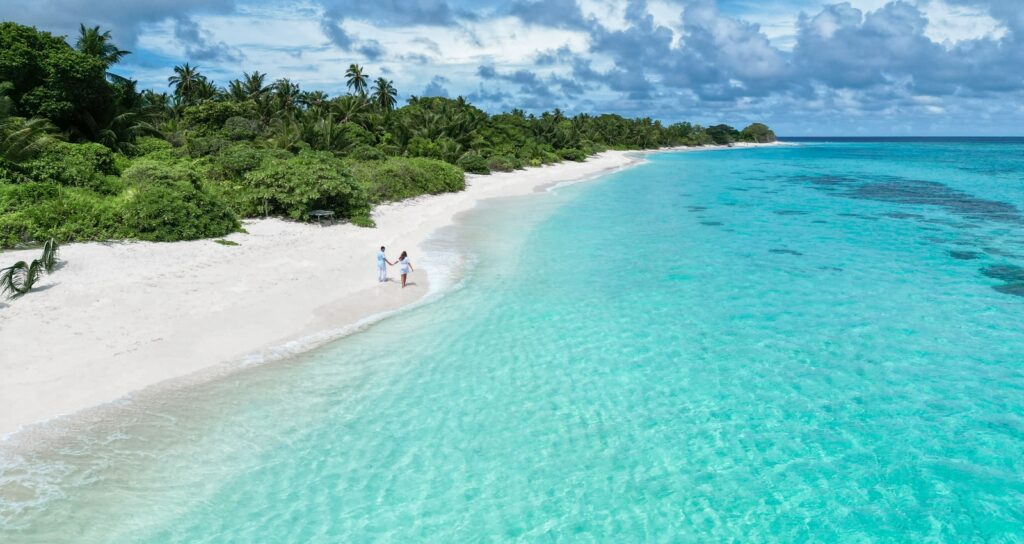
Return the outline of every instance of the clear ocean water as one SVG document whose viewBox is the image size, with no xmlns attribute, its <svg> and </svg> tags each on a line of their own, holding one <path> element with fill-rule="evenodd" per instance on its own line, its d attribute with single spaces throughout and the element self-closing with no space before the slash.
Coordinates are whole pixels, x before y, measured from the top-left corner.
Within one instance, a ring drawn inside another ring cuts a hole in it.
<svg viewBox="0 0 1024 544">
<path fill-rule="evenodd" d="M 65 438 L 51 452 L 6 460 L 0 472 L 0 540 L 4 543 L 565 542 L 1023 542 L 1024 523 L 1024 141 L 815 142 L 785 147 L 653 155 L 646 164 L 587 183 L 481 208 L 437 244 L 468 243 L 472 263 L 460 289 L 293 360 L 265 365 L 175 394 L 161 402 L 122 403 L 116 422 Z"/>
</svg>

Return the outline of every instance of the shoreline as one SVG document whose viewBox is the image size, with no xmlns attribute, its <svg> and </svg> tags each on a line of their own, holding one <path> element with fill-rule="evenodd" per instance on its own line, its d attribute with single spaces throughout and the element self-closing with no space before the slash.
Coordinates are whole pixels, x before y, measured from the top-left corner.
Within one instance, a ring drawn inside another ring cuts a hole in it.
<svg viewBox="0 0 1024 544">
<path fill-rule="evenodd" d="M 38 288 L 18 301 L 0 302 L 0 374 L 0 443 L 35 434 L 57 421 L 70 425 L 79 413 L 87 420 L 101 420 L 104 405 L 152 392 L 215 379 L 249 366 L 291 357 L 366 327 L 398 311 L 429 301 L 457 279 L 458 257 L 426 249 L 438 231 L 459 221 L 458 216 L 485 200 L 526 195 L 592 179 L 641 163 L 648 153 L 726 149 L 727 145 L 644 151 L 606 151 L 580 163 L 564 163 L 484 176 L 467 174 L 466 191 L 432 195 L 377 206 L 373 214 L 378 227 L 369 229 L 346 224 L 324 226 L 271 219 L 246 220 L 243 232 L 224 237 L 239 246 L 224 246 L 208 240 L 167 243 L 136 242 L 72 244 L 61 248 L 62 269 L 40 281 Z M 399 288 L 395 268 L 389 268 L 390 282 L 378 285 L 373 257 L 379 245 L 387 245 L 389 258 L 407 249 L 415 268 L 408 289 Z M 38 249 L 0 252 L 0 264 L 34 257 Z M 771 144 L 749 144 L 731 148 L 758 147 Z"/>
</svg>

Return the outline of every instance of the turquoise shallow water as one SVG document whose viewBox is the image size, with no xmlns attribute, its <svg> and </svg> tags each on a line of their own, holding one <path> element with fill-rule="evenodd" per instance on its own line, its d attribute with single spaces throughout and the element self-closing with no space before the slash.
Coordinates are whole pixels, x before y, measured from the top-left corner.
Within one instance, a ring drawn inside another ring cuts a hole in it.
<svg viewBox="0 0 1024 544">
<path fill-rule="evenodd" d="M 117 422 L 69 438 L 49 454 L 9 460 L 0 473 L 0 542 L 451 542 L 455 541 L 1024 542 L 1024 271 L 1024 143 L 858 143 L 655 155 L 648 164 L 550 194 L 483 206 L 454 236 L 469 241 L 474 262 L 462 289 L 294 360 L 260 367 L 153 402 L 119 405 Z"/>
</svg>

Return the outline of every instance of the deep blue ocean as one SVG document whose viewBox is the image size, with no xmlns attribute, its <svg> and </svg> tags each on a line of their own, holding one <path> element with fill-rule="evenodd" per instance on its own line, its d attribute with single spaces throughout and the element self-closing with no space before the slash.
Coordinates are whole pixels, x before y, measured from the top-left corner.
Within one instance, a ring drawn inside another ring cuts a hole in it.
<svg viewBox="0 0 1024 544">
<path fill-rule="evenodd" d="M 470 248 L 463 283 L 447 295 L 292 360 L 263 365 L 176 394 L 159 403 L 124 403 L 114 421 L 66 438 L 47 453 L 7 460 L 0 472 L 0 542 L 30 543 L 506 542 L 1023 542 L 1024 527 L 1024 140 L 805 141 L 780 147 L 654 154 L 644 164 L 592 181 L 522 198 L 486 203 L 436 243 Z"/>
</svg>

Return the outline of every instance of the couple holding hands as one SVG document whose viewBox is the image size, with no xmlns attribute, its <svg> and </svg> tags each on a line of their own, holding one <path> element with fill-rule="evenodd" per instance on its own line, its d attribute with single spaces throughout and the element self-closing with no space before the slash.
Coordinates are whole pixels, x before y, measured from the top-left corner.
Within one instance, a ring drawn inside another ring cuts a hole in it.
<svg viewBox="0 0 1024 544">
<path fill-rule="evenodd" d="M 377 255 L 378 277 L 378 281 L 382 283 L 388 281 L 387 274 L 387 265 L 399 265 L 400 269 L 402 289 L 406 286 L 407 278 L 408 273 L 414 270 L 409 259 L 406 251 L 402 252 L 399 258 L 396 262 L 392 262 L 387 259 L 385 253 L 385 247 L 381 246 Z"/>
</svg>

